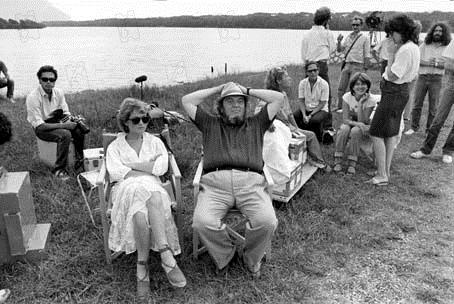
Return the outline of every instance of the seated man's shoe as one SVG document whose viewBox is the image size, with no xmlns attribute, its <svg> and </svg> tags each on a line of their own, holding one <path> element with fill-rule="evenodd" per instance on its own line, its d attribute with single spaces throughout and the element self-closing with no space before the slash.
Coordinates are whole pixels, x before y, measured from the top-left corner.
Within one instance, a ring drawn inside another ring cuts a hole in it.
<svg viewBox="0 0 454 304">
<path fill-rule="evenodd" d="M 168 264 L 163 261 L 162 260 L 162 255 L 161 258 L 161 265 L 164 270 L 166 275 L 169 282 L 173 287 L 182 288 L 186 286 L 187 282 L 185 277 L 183 273 L 177 264 L 176 260 L 174 258 L 172 264 Z M 170 251 L 173 256 L 173 253 L 170 247 L 166 246 L 165 248 L 158 250 L 161 254 L 166 251 Z"/>
<path fill-rule="evenodd" d="M 406 135 L 413 135 L 416 131 L 412 129 L 410 129 L 405 132 L 403 133 Z"/>
<path fill-rule="evenodd" d="M 447 154 L 443 154 L 442 159 L 443 163 L 450 164 L 454 161 L 453 160 L 452 156 Z"/>
<path fill-rule="evenodd" d="M 410 157 L 416 159 L 420 159 L 426 157 L 430 156 L 429 155 L 424 153 L 420 150 L 419 150 L 417 151 L 416 151 L 410 154 Z"/>
<path fill-rule="evenodd" d="M 150 294 L 150 290 L 149 271 L 147 261 L 138 261 L 136 265 L 140 265 L 144 266 L 146 271 L 143 277 L 139 278 L 138 274 L 137 276 L 137 296 L 139 303 L 148 303 L 148 301 Z"/>
<path fill-rule="evenodd" d="M 243 262 L 244 266 L 249 273 L 250 273 L 253 279 L 257 279 L 260 278 L 261 274 L 261 265 L 262 263 L 260 262 L 255 265 L 252 266 L 247 263 L 244 258 L 244 255 L 243 258 Z"/>
<path fill-rule="evenodd" d="M 335 165 L 333 169 L 334 171 L 334 172 L 338 173 L 339 172 L 343 170 L 341 169 L 343 169 L 341 164 L 339 163 Z"/>
<path fill-rule="evenodd" d="M 66 171 L 67 170 L 61 169 L 56 170 L 53 174 L 54 174 L 54 176 L 63 181 L 66 181 L 70 179 L 70 177 Z"/>
</svg>

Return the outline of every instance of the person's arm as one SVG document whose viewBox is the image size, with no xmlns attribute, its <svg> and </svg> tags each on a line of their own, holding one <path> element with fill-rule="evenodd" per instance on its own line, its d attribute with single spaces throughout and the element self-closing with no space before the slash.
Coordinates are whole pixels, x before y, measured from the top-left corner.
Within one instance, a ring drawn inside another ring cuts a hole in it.
<svg viewBox="0 0 454 304">
<path fill-rule="evenodd" d="M 205 99 L 213 95 L 221 93 L 223 88 L 224 88 L 224 84 L 218 86 L 206 89 L 203 89 L 193 92 L 182 97 L 182 105 L 185 110 L 190 118 L 195 121 L 195 118 L 197 110 L 197 106 L 202 103 Z"/>
<path fill-rule="evenodd" d="M 268 104 L 267 108 L 269 119 L 272 120 L 280 110 L 282 105 L 284 101 L 284 95 L 277 91 L 265 89 L 255 89 L 249 88 L 249 95 L 262 100 Z M 243 94 L 247 94 L 247 88 L 241 85 L 237 84 L 241 90 Z"/>
<path fill-rule="evenodd" d="M 364 68 L 366 72 L 370 66 L 371 62 L 370 61 L 372 57 L 371 52 L 371 48 L 369 39 L 366 38 L 364 44 L 364 50 L 363 48 L 364 54 L 363 53 L 364 63 Z"/>
<path fill-rule="evenodd" d="M 129 163 L 124 164 L 130 168 L 136 171 L 140 171 L 148 173 L 156 176 L 160 176 L 167 172 L 168 168 L 168 153 L 164 145 L 161 140 L 157 139 L 157 141 L 149 143 L 148 141 L 144 144 L 152 144 L 155 146 L 153 150 L 156 150 L 156 153 L 150 157 L 148 161 Z"/>
<path fill-rule="evenodd" d="M 318 106 L 313 110 L 309 116 L 309 118 L 310 118 L 316 114 L 318 112 L 322 110 L 325 106 L 327 102 L 327 100 L 320 100 Z"/>
<path fill-rule="evenodd" d="M 299 108 L 301 112 L 303 117 L 303 120 L 306 124 L 309 120 L 309 119 L 307 115 L 306 116 L 306 111 L 305 98 L 298 98 L 298 100 Z"/>
<path fill-rule="evenodd" d="M 342 43 L 343 35 L 341 34 L 339 34 L 337 38 L 337 52 L 343 52 L 345 48 L 344 44 L 343 46 Z"/>
<path fill-rule="evenodd" d="M 402 45 L 390 44 L 390 46 L 388 49 L 388 54 L 389 58 L 388 59 L 388 64 L 386 70 L 388 81 L 393 82 L 399 79 L 400 77 L 392 71 L 392 66 L 395 61 L 401 59 L 396 57 L 397 52 Z"/>
</svg>

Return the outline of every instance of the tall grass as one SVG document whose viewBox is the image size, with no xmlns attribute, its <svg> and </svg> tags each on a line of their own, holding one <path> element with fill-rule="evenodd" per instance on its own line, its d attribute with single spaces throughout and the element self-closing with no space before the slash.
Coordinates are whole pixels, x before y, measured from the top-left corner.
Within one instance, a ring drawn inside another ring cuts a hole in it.
<svg viewBox="0 0 454 304">
<path fill-rule="evenodd" d="M 454 229 L 452 203 L 454 198 L 453 169 L 439 161 L 439 143 L 431 159 L 418 161 L 408 158 L 408 152 L 418 149 L 424 138 L 422 133 L 409 138 L 405 137 L 397 150 L 392 170 L 392 183 L 388 187 L 378 188 L 362 183 L 368 178 L 366 172 L 373 167 L 366 158 L 360 158 L 356 176 L 316 173 L 290 203 L 277 210 L 279 225 L 273 241 L 273 259 L 264 265 L 262 278 L 252 281 L 235 261 L 225 277 L 217 277 L 213 271 L 214 267 L 207 254 L 197 261 L 191 259 L 191 220 L 193 208 L 191 182 L 200 154 L 201 135 L 191 123 L 184 123 L 171 128 L 172 141 L 177 160 L 183 175 L 183 201 L 184 218 L 182 246 L 184 250 L 178 261 L 189 281 L 188 287 L 178 292 L 171 289 L 156 257 L 151 256 L 152 303 L 453 303 Z M 135 255 L 123 256 L 114 262 L 112 270 L 106 266 L 103 256 L 101 231 L 92 226 L 75 180 L 64 183 L 53 178 L 47 168 L 39 162 L 34 134 L 26 120 L 24 100 L 19 100 L 14 106 L 0 100 L 0 110 L 10 117 L 14 126 L 14 139 L 0 149 L 0 162 L 11 171 L 30 171 L 33 188 L 33 196 L 38 222 L 48 222 L 52 224 L 47 250 L 48 258 L 37 264 L 21 263 L 0 266 L 0 287 L 10 287 L 13 293 L 9 303 L 135 303 Z M 68 95 L 67 100 L 72 112 L 85 116 L 92 130 L 87 137 L 87 147 L 101 147 L 101 130 L 117 131 L 114 116 L 121 101 L 127 96 L 141 96 L 137 87 L 125 87 L 111 90 L 91 90 Z M 181 111 L 180 102 L 182 96 L 195 90 L 220 84 L 231 80 L 255 88 L 263 87 L 264 72 L 232 75 L 175 86 L 159 87 L 145 87 L 145 100 L 154 101 L 167 110 Z M 295 89 L 304 72 L 299 66 L 291 66 L 287 69 L 294 80 Z M 333 160 L 333 145 L 322 147 L 329 162 Z M 378 73 L 372 70 L 373 92 L 377 93 Z M 339 79 L 338 68 L 332 67 L 330 79 Z M 296 96 L 294 89 L 289 95 L 294 108 Z M 447 132 L 445 128 L 438 141 L 443 142 Z M 210 110 L 212 103 L 208 100 L 204 106 Z M 337 89 L 333 82 L 333 93 Z"/>
</svg>

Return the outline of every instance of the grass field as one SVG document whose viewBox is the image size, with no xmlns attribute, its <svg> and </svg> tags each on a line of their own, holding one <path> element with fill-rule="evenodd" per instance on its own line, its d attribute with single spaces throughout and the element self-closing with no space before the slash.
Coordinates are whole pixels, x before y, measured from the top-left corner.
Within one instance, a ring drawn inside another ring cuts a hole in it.
<svg viewBox="0 0 454 304">
<path fill-rule="evenodd" d="M 188 278 L 188 286 L 182 291 L 174 291 L 167 282 L 156 254 L 151 255 L 152 303 L 400 303 L 454 303 L 454 212 L 452 206 L 454 199 L 454 168 L 441 163 L 440 148 L 453 121 L 452 114 L 441 135 L 431 158 L 423 160 L 413 160 L 407 155 L 419 147 L 425 138 L 423 132 L 402 139 L 394 159 L 391 184 L 386 187 L 376 187 L 363 183 L 368 177 L 365 173 L 373 167 L 365 158 L 361 158 L 355 176 L 316 173 L 289 204 L 280 207 L 277 211 L 279 226 L 273 241 L 273 259 L 264 265 L 261 279 L 253 281 L 239 265 L 234 263 L 224 278 L 214 275 L 214 267 L 207 254 L 196 261 L 191 258 L 191 220 L 193 208 L 191 182 L 199 159 L 201 136 L 193 125 L 186 123 L 173 127 L 171 134 L 177 160 L 183 175 L 184 221 L 182 245 L 183 250 L 178 263 Z M 20 263 L 0 266 L 0 287 L 13 290 L 8 303 L 135 303 L 135 255 L 123 256 L 116 260 L 111 270 L 104 262 L 101 230 L 92 226 L 74 178 L 64 183 L 53 178 L 47 168 L 38 161 L 35 137 L 26 120 L 24 99 L 20 99 L 13 106 L 0 99 L 0 110 L 12 120 L 14 127 L 14 139 L 0 148 L 0 162 L 10 171 L 30 171 L 33 188 L 33 196 L 38 222 L 52 224 L 47 250 L 48 258 L 37 264 Z M 101 129 L 116 130 L 114 116 L 121 100 L 128 96 L 139 96 L 138 89 L 133 87 L 105 90 L 93 90 L 67 95 L 71 112 L 85 116 L 92 130 L 87 139 L 87 147 L 101 147 Z M 145 98 L 158 101 L 161 107 L 182 112 L 179 99 L 186 93 L 232 80 L 251 87 L 263 87 L 264 72 L 233 75 L 170 87 L 146 87 Z M 294 88 L 302 77 L 301 67 L 289 66 L 289 74 L 295 79 Z M 333 145 L 322 147 L 329 162 L 333 161 Z M 332 67 L 330 78 L 335 82 L 339 77 L 339 67 Z M 374 81 L 373 92 L 378 93 L 377 86 L 378 72 L 370 71 Z M 290 97 L 295 107 L 295 92 L 291 92 Z"/>
</svg>

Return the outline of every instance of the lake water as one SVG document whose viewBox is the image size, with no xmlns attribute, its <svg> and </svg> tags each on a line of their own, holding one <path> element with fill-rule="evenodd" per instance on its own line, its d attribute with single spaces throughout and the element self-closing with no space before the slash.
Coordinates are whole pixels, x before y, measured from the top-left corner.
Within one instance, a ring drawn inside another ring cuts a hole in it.
<svg viewBox="0 0 454 304">
<path fill-rule="evenodd" d="M 131 85 L 136 77 L 143 74 L 148 76 L 147 85 L 155 84 L 159 85 L 180 83 L 223 74 L 227 62 L 227 72 L 262 71 L 273 66 L 300 62 L 300 45 L 304 30 L 250 29 L 180 28 L 126 28 L 104 27 L 49 27 L 44 29 L 34 30 L 0 30 L 0 39 L 2 46 L 0 53 L 0 60 L 4 61 L 8 68 L 12 78 L 16 81 L 16 95 L 25 95 L 38 85 L 36 73 L 40 66 L 47 64 L 53 65 L 59 72 L 57 86 L 68 92 L 89 89 L 96 89 Z"/>
</svg>

